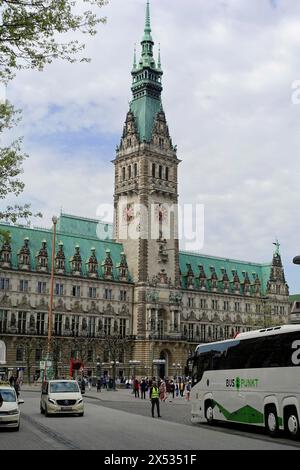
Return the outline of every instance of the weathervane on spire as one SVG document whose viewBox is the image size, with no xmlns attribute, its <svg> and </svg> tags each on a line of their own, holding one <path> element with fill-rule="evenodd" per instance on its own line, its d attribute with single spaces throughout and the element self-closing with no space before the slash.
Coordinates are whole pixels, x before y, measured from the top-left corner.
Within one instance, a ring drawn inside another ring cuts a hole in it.
<svg viewBox="0 0 300 470">
<path fill-rule="evenodd" d="M 272 242 L 274 243 L 272 244 L 276 246 L 275 253 L 273 254 L 277 255 L 280 255 L 280 249 L 279 251 L 280 245 L 280 244 L 277 238 L 276 237 L 276 242 Z"/>
</svg>

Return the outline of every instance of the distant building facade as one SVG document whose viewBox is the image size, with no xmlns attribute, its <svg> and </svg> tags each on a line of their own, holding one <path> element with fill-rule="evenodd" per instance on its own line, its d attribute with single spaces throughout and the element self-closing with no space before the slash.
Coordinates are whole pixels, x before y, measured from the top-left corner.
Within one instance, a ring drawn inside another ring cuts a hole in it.
<svg viewBox="0 0 300 470">
<path fill-rule="evenodd" d="M 296 294 L 294 295 L 290 295 L 289 299 L 290 303 L 290 322 L 293 324 L 300 324 L 300 294 Z"/>
<path fill-rule="evenodd" d="M 134 57 L 132 90 L 133 97 L 126 119 L 120 144 L 117 148 L 115 161 L 114 225 L 102 224 L 94 220 L 63 214 L 59 217 L 55 253 L 54 308 L 53 335 L 64 345 L 73 346 L 72 355 L 78 357 L 79 339 L 83 340 L 85 351 L 83 360 L 86 373 L 96 375 L 99 359 L 102 368 L 111 371 L 110 357 L 103 357 L 101 345 L 108 336 L 115 335 L 129 339 L 130 347 L 123 356 L 118 358 L 118 372 L 122 375 L 158 375 L 165 376 L 182 375 L 187 358 L 198 343 L 232 338 L 237 332 L 289 322 L 289 296 L 278 243 L 270 263 L 260 264 L 180 251 L 177 237 L 178 227 L 178 169 L 180 161 L 171 139 L 161 100 L 162 84 L 162 73 L 160 55 L 157 62 L 153 58 L 153 42 L 151 34 L 149 4 L 147 4 L 145 29 L 142 43 L 142 55 L 139 63 Z M 27 368 L 30 361 L 33 373 L 39 373 L 40 360 L 45 356 L 48 322 L 52 229 L 35 229 L 19 226 L 3 225 L 10 233 L 10 241 L 3 243 L 0 252 L 0 338 L 6 345 L 6 364 L 0 364 L 0 372 Z M 68 371 L 70 353 L 60 353 L 58 374 L 65 375 Z M 26 354 L 23 338 L 31 338 L 31 350 Z M 151 211 L 152 216 L 150 228 L 148 218 Z M 136 208 L 146 208 L 146 213 Z"/>
</svg>

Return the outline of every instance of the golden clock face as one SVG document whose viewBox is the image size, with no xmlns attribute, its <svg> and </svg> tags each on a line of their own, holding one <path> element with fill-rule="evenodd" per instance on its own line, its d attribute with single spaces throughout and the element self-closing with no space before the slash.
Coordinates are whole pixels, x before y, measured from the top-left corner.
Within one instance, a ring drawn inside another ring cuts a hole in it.
<svg viewBox="0 0 300 470">
<path fill-rule="evenodd" d="M 168 213 L 166 207 L 162 204 L 157 204 L 155 211 L 156 215 L 156 218 L 161 222 L 165 221 L 167 218 Z"/>
<path fill-rule="evenodd" d="M 133 204 L 127 204 L 125 208 L 124 209 L 123 214 L 123 218 L 125 222 L 129 223 L 133 221 L 134 219 L 134 211 Z"/>
</svg>

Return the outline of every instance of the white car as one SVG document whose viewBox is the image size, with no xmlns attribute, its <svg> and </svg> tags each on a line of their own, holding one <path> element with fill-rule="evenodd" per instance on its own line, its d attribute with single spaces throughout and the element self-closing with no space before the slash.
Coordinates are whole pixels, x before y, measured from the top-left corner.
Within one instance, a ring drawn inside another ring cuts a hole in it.
<svg viewBox="0 0 300 470">
<path fill-rule="evenodd" d="M 24 400 L 18 399 L 14 388 L 9 385 L 4 385 L 0 384 L 0 428 L 4 427 L 11 428 L 15 431 L 19 431 L 20 423 L 20 415 L 19 404 L 24 403 Z"/>
<path fill-rule="evenodd" d="M 43 382 L 42 391 L 40 403 L 40 411 L 46 416 L 58 414 L 76 414 L 80 416 L 84 416 L 84 407 L 83 400 L 78 383 L 74 380 L 51 380 Z"/>
</svg>

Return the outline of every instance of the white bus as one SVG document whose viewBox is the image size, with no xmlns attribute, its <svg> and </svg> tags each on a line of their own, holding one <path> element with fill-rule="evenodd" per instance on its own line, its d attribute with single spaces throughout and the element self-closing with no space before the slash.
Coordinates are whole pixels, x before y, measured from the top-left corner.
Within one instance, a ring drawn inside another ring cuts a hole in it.
<svg viewBox="0 0 300 470">
<path fill-rule="evenodd" d="M 300 325 L 285 325 L 238 334 L 234 339 L 200 345 L 196 348 L 194 356 L 188 360 L 189 374 L 192 378 L 191 405 L 192 422 L 199 422 L 206 421 L 212 424 L 214 420 L 250 424 L 264 427 L 271 436 L 277 435 L 280 429 L 287 431 L 292 438 L 299 438 L 300 398 Z"/>
</svg>

